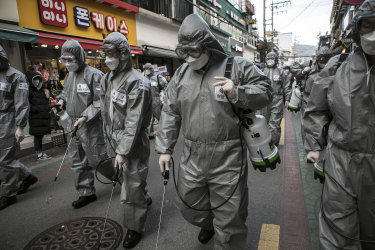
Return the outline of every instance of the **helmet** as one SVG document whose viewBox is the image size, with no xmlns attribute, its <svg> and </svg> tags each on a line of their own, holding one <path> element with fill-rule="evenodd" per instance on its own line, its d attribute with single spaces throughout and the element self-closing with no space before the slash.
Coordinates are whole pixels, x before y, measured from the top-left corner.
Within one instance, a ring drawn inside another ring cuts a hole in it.
<svg viewBox="0 0 375 250">
<path fill-rule="evenodd" d="M 321 64 L 326 64 L 331 57 L 333 56 L 332 52 L 328 46 L 323 46 L 317 51 L 316 56 L 316 61 Z"/>
<path fill-rule="evenodd" d="M 365 0 L 367 1 L 363 2 L 355 16 L 352 21 L 351 25 L 353 32 L 353 39 L 359 46 L 360 44 L 360 35 L 364 33 L 363 28 L 364 28 L 362 25 L 364 20 L 370 18 L 375 18 L 375 0 Z M 368 31 L 366 29 L 366 33 L 375 30 L 375 27 L 371 27 Z"/>
</svg>

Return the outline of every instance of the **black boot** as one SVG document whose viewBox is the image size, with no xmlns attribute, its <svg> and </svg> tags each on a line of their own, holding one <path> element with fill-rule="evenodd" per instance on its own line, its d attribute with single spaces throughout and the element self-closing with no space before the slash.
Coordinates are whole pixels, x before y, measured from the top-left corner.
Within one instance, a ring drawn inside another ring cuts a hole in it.
<svg viewBox="0 0 375 250">
<path fill-rule="evenodd" d="M 4 196 L 0 198 L 0 210 L 1 210 L 15 203 L 16 201 L 17 203 L 17 198 L 15 195 L 13 196 L 8 197 Z"/>
<path fill-rule="evenodd" d="M 38 178 L 35 176 L 31 174 L 23 180 L 17 193 L 17 195 L 19 195 L 25 193 L 29 187 L 38 181 Z"/>
<path fill-rule="evenodd" d="M 202 228 L 198 236 L 198 240 L 203 244 L 205 244 L 212 238 L 215 233 L 215 231 L 213 230 L 206 230 Z"/>
<path fill-rule="evenodd" d="M 123 247 L 126 249 L 130 249 L 134 247 L 138 244 L 142 237 L 142 234 L 135 231 L 128 229 L 130 230 L 128 230 L 123 243 Z"/>
<path fill-rule="evenodd" d="M 96 200 L 97 198 L 95 194 L 88 196 L 80 196 L 78 200 L 72 202 L 73 209 L 74 208 L 80 208 Z"/>
</svg>

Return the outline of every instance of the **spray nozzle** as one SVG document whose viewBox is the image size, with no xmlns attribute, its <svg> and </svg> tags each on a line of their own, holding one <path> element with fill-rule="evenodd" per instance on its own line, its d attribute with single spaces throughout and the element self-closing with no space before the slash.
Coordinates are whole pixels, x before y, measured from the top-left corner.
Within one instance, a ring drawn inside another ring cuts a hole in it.
<svg viewBox="0 0 375 250">
<path fill-rule="evenodd" d="M 76 136 L 76 133 L 78 129 L 78 126 L 75 126 L 73 132 L 72 130 L 72 135 L 73 137 Z"/>
<path fill-rule="evenodd" d="M 167 185 L 169 180 L 169 170 L 166 170 L 162 172 L 161 175 L 162 175 L 164 179 L 163 180 L 164 185 Z"/>
</svg>

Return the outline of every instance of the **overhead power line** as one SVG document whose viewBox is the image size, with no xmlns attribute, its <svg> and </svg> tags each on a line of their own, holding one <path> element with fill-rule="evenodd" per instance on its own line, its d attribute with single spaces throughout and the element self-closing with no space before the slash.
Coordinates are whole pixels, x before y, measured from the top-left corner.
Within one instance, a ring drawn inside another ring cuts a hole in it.
<svg viewBox="0 0 375 250">
<path fill-rule="evenodd" d="M 280 30 L 282 30 L 288 26 L 294 21 L 308 9 L 315 1 L 316 0 L 312 0 L 302 11 L 287 24 Z"/>
</svg>

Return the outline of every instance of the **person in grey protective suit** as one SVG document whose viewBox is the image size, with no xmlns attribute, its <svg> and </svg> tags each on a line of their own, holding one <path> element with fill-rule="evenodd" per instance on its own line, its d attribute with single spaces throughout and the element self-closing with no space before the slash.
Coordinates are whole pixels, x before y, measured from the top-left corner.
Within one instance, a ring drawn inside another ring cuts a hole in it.
<svg viewBox="0 0 375 250">
<path fill-rule="evenodd" d="M 5 208 L 13 204 L 17 201 L 16 195 L 24 193 L 28 188 L 38 180 L 36 176 L 32 175 L 30 170 L 17 159 L 20 149 L 20 143 L 24 138 L 24 128 L 27 123 L 29 108 L 28 93 L 28 83 L 25 76 L 21 72 L 10 66 L 5 50 L 0 45 L 0 134 L 0 210 Z M 23 182 L 18 186 L 19 181 Z"/>
<path fill-rule="evenodd" d="M 103 162 L 97 170 L 107 178 L 112 179 L 114 172 L 111 160 L 104 161 L 108 158 L 102 127 L 102 121 L 100 115 L 100 83 L 103 73 L 95 68 L 88 66 L 85 60 L 84 50 L 76 40 L 67 40 L 62 47 L 62 54 L 60 60 L 66 67 L 69 73 L 65 76 L 63 92 L 57 98 L 58 103 L 65 107 L 69 118 L 67 130 L 72 131 L 74 127 L 78 127 L 75 137 L 71 132 L 69 136 L 72 141 L 69 148 L 69 155 L 72 161 L 71 168 L 75 175 L 75 187 L 79 196 L 78 200 L 72 202 L 73 208 L 80 208 L 96 200 L 94 181 L 94 175 L 95 169 L 102 160 Z"/>
<path fill-rule="evenodd" d="M 297 73 L 297 78 L 300 79 L 301 89 L 302 94 L 301 111 L 301 116 L 303 117 L 306 106 L 310 97 L 311 90 L 315 80 L 318 76 L 319 73 L 324 67 L 333 54 L 329 47 L 323 46 L 316 52 L 316 61 L 307 61 L 302 65 L 308 65 L 302 68 Z M 305 135 L 303 127 L 304 125 L 304 121 L 302 118 L 301 123 L 301 134 L 303 142 L 305 143 Z"/>
<path fill-rule="evenodd" d="M 201 228 L 198 239 L 203 244 L 208 242 L 216 232 L 215 243 L 215 249 L 245 249 L 247 234 L 247 228 L 246 224 L 248 200 L 247 175 L 247 167 L 240 174 L 241 166 L 246 166 L 246 149 L 241 140 L 241 121 L 237 114 L 241 117 L 244 110 L 257 110 L 272 102 L 272 90 L 269 79 L 251 62 L 241 57 L 234 57 L 230 67 L 231 79 L 224 77 L 228 59 L 219 43 L 204 20 L 196 14 L 191 14 L 185 18 L 178 32 L 178 39 L 179 43 L 176 49 L 177 56 L 186 61 L 176 72 L 168 85 L 165 103 L 163 108 L 156 138 L 156 150 L 160 155 L 159 164 L 162 172 L 168 170 L 171 166 L 171 157 L 181 129 L 184 137 L 181 163 L 178 173 L 178 190 L 182 198 L 190 207 L 180 201 L 178 205 L 183 216 L 188 222 Z M 193 209 L 209 209 L 214 208 L 223 203 L 229 197 L 238 182 L 240 182 L 232 197 L 224 204 L 220 208 L 208 211 L 197 211 Z"/>
<path fill-rule="evenodd" d="M 154 138 L 154 127 L 153 125 L 155 118 L 159 121 L 160 120 L 161 110 L 160 92 L 164 89 L 165 89 L 168 83 L 166 79 L 162 76 L 160 75 L 156 75 L 152 66 L 150 63 L 147 63 L 143 66 L 144 74 L 150 81 L 151 83 L 152 106 L 152 117 L 150 125 L 149 133 L 149 137 L 150 139 Z"/>
<path fill-rule="evenodd" d="M 308 158 L 312 161 L 316 161 L 319 157 L 320 152 L 326 145 L 324 170 L 325 178 L 322 195 L 322 205 L 319 218 L 320 238 L 321 249 L 374 249 L 375 243 L 375 105 L 375 0 L 365 0 L 352 20 L 353 39 L 359 46 L 339 65 L 339 56 L 333 57 L 326 65 L 313 85 L 308 104 L 305 111 L 305 130 L 307 143 L 305 147 L 308 152 Z"/>
<path fill-rule="evenodd" d="M 277 68 L 278 60 L 278 55 L 274 52 L 269 52 L 266 56 L 266 67 L 263 71 L 266 76 L 270 78 L 272 84 L 273 92 L 273 99 L 271 104 L 260 110 L 261 115 L 263 115 L 266 119 L 272 135 L 272 139 L 276 146 L 279 144 L 281 133 L 281 126 L 280 126 L 283 116 L 283 111 L 284 99 L 285 101 L 285 107 L 287 107 L 290 100 L 292 91 L 290 81 L 290 75 L 284 70 L 278 67 Z"/>
<path fill-rule="evenodd" d="M 102 81 L 101 90 L 101 112 L 108 141 L 112 149 L 116 155 L 115 162 L 115 168 L 122 168 L 123 172 L 123 179 L 121 197 L 121 202 L 124 208 L 124 225 L 128 230 L 123 245 L 126 248 L 131 248 L 138 244 L 141 239 L 144 228 L 147 215 L 147 209 L 152 201 L 148 194 L 146 181 L 148 173 L 148 164 L 150 152 L 150 147 L 147 128 L 150 124 L 152 109 L 152 100 L 150 88 L 150 82 L 140 73 L 136 70 L 132 68 L 129 44 L 124 35 L 118 32 L 113 32 L 105 38 L 103 46 L 100 47 L 100 53 L 106 58 L 105 62 L 110 70 L 105 76 Z"/>
</svg>

